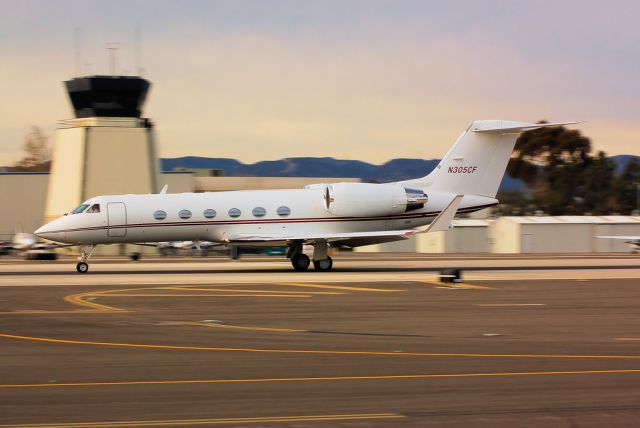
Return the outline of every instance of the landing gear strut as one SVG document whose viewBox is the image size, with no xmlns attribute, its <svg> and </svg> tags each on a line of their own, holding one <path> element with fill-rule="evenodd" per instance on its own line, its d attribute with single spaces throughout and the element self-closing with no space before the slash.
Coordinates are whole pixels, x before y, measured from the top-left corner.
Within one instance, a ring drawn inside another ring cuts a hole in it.
<svg viewBox="0 0 640 428">
<path fill-rule="evenodd" d="M 77 273 L 84 273 L 88 272 L 89 268 L 88 260 L 92 253 L 95 248 L 95 245 L 91 245 L 87 247 L 82 247 L 80 256 L 79 261 L 76 266 Z"/>
</svg>

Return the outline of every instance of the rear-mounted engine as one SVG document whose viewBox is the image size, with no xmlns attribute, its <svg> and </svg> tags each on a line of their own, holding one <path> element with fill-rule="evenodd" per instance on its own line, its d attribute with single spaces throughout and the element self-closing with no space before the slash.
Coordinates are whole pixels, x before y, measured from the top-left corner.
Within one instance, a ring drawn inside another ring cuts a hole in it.
<svg viewBox="0 0 640 428">
<path fill-rule="evenodd" d="M 422 208 L 428 201 L 428 197 L 422 190 L 407 188 L 394 184 L 350 183 L 336 183 L 332 184 L 321 184 L 306 186 L 310 189 L 322 188 L 323 192 L 323 205 L 327 211 L 338 216 L 354 217 L 385 216 L 404 213 L 405 212 Z"/>
</svg>

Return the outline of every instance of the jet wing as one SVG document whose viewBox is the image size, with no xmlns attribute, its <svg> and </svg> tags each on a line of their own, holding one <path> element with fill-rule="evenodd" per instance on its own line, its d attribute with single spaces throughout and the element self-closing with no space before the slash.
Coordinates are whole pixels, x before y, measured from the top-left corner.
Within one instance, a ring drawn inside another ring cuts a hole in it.
<svg viewBox="0 0 640 428">
<path fill-rule="evenodd" d="M 315 233 L 307 234 L 240 234 L 229 236 L 228 241 L 232 243 L 286 242 L 299 241 L 312 242 L 322 240 L 329 242 L 335 242 L 356 240 L 386 242 L 390 238 L 394 238 L 390 240 L 398 240 L 407 239 L 417 232 L 411 228 L 405 230 L 382 231 L 360 232 Z M 383 238 L 385 238 L 381 241 L 377 240 Z"/>
</svg>

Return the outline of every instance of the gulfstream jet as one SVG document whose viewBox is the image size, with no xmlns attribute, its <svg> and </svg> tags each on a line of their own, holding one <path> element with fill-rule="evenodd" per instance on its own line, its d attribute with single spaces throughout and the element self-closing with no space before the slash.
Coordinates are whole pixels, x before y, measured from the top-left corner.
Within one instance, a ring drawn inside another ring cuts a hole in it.
<svg viewBox="0 0 640 428">
<path fill-rule="evenodd" d="M 173 241 L 208 241 L 242 247 L 251 246 L 285 246 L 294 270 L 305 271 L 312 262 L 316 271 L 330 271 L 334 263 L 328 253 L 329 246 L 353 247 L 406 239 L 416 234 L 448 230 L 456 213 L 468 213 L 496 205 L 498 201 L 495 197 L 517 138 L 522 132 L 543 127 L 563 125 L 571 123 L 536 124 L 497 120 L 479 120 L 472 123 L 460 136 L 434 170 L 427 176 L 412 180 L 382 184 L 360 183 L 313 184 L 300 189 L 167 194 L 165 188 L 160 194 L 110 195 L 90 198 L 72 211 L 38 229 L 34 234 L 49 240 L 82 247 L 76 271 L 83 273 L 89 271 L 88 260 L 96 245 L 120 243 L 143 243 Z M 303 251 L 303 245 L 313 245 L 312 260 Z"/>
</svg>

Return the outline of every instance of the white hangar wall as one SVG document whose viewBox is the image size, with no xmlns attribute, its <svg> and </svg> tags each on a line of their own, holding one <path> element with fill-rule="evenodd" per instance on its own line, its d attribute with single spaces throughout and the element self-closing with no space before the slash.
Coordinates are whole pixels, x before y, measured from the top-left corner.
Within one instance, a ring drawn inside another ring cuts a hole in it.
<svg viewBox="0 0 640 428">
<path fill-rule="evenodd" d="M 544 216 L 540 217 L 502 217 L 495 220 L 462 219 L 453 221 L 454 228 L 447 232 L 420 234 L 406 240 L 357 248 L 356 252 L 396 252 L 439 253 L 559 253 L 630 252 L 629 246 L 622 240 L 594 238 L 597 236 L 622 235 L 640 236 L 640 217 L 626 216 Z"/>
<path fill-rule="evenodd" d="M 539 217 L 502 217 L 494 221 L 489 228 L 489 240 L 491 244 L 491 251 L 495 253 L 571 253 L 604 252 L 629 252 L 629 247 L 623 240 L 605 239 L 599 239 L 595 236 L 610 235 L 640 235 L 640 217 L 626 216 L 543 216 Z"/>
</svg>

